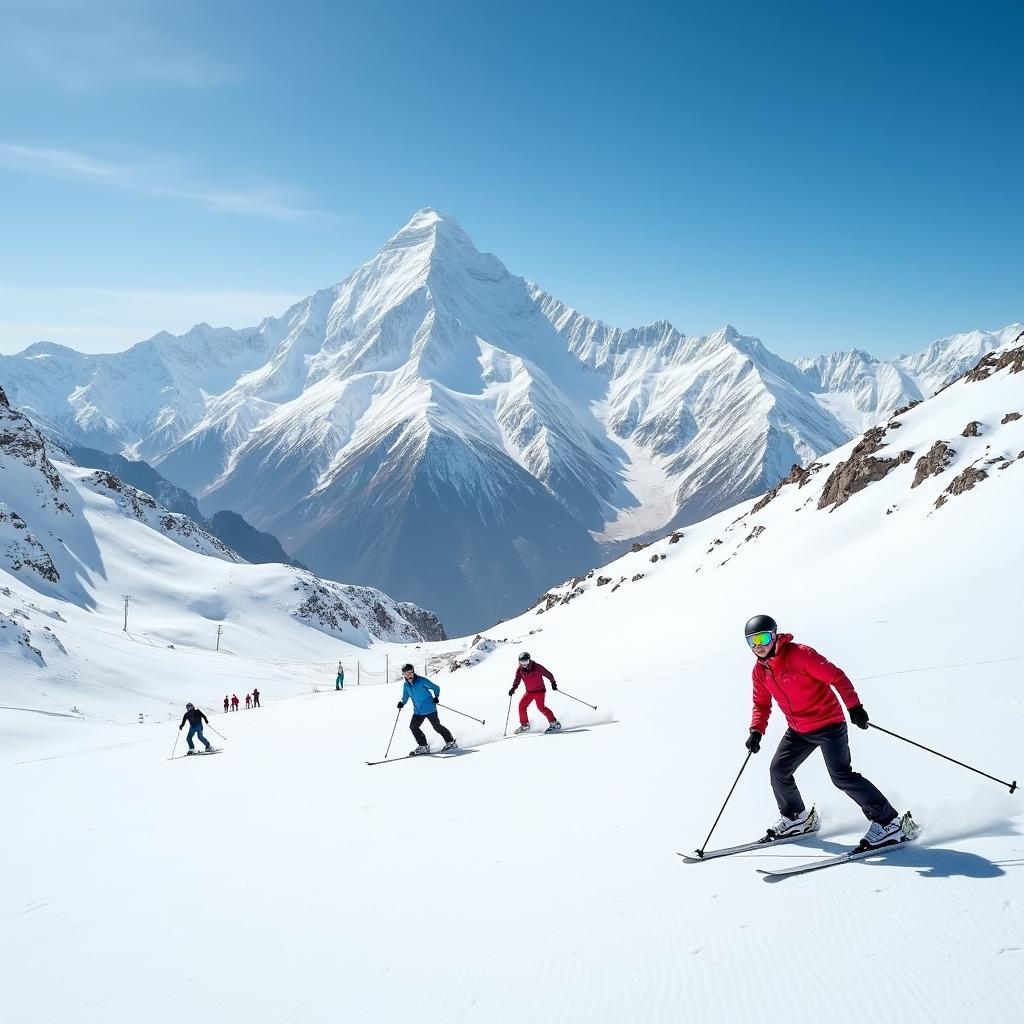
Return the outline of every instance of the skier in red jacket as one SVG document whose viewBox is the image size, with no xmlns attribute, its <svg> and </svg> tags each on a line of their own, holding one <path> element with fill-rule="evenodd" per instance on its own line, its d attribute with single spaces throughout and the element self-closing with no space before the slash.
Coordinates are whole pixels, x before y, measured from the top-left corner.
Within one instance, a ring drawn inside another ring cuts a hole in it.
<svg viewBox="0 0 1024 1024">
<path fill-rule="evenodd" d="M 793 773 L 815 750 L 820 749 L 833 784 L 854 800 L 872 823 L 861 844 L 865 847 L 887 845 L 907 838 L 895 808 L 873 784 L 852 769 L 847 726 L 843 706 L 847 707 L 852 723 L 862 729 L 868 729 L 868 716 L 848 676 L 811 647 L 794 643 L 792 634 L 780 634 L 774 618 L 759 614 L 747 622 L 744 635 L 757 660 L 753 669 L 753 712 L 746 749 L 756 754 L 766 729 L 774 698 L 788 721 L 788 727 L 771 762 L 770 775 L 781 818 L 768 833 L 777 837 L 815 832 L 821 825 L 813 807 L 807 812 Z"/>
<path fill-rule="evenodd" d="M 520 682 L 524 684 L 525 692 L 519 704 L 520 725 L 514 733 L 529 731 L 528 708 L 533 702 L 550 723 L 546 732 L 553 732 L 561 729 L 561 725 L 545 703 L 544 696 L 546 691 L 544 679 L 550 680 L 553 691 L 557 691 L 558 687 L 553 675 L 542 665 L 533 661 L 529 652 L 522 652 L 519 657 L 519 664 L 509 696 L 513 696 Z"/>
</svg>

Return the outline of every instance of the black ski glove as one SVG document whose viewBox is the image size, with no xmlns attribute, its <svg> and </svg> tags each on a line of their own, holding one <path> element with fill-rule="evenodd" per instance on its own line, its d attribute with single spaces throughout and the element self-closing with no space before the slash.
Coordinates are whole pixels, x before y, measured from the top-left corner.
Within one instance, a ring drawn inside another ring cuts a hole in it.
<svg viewBox="0 0 1024 1024">
<path fill-rule="evenodd" d="M 759 752 L 762 734 L 756 730 L 751 729 L 744 747 L 751 753 L 757 753 Z"/>
<path fill-rule="evenodd" d="M 860 729 L 867 729 L 869 722 L 869 716 L 862 704 L 859 704 L 849 709 L 849 714 L 851 722 Z"/>
<path fill-rule="evenodd" d="M 508 694 L 511 698 L 513 696 L 516 690 L 516 687 L 514 687 L 509 690 Z"/>
<path fill-rule="evenodd" d="M 399 702 L 396 707 L 400 710 L 404 708 L 404 702 Z"/>
<path fill-rule="evenodd" d="M 556 682 L 552 680 L 551 684 L 552 690 L 557 692 L 558 690 L 558 686 Z"/>
</svg>

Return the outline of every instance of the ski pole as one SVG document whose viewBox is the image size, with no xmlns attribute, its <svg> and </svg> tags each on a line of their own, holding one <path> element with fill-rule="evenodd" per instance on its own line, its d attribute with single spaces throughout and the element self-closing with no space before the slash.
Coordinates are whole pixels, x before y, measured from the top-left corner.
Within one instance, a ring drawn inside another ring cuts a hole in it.
<svg viewBox="0 0 1024 1024">
<path fill-rule="evenodd" d="M 486 724 L 485 720 L 478 719 L 474 717 L 458 710 L 442 704 L 438 702 L 437 706 L 445 708 L 445 709 L 461 715 L 470 719 L 482 725 Z"/>
<path fill-rule="evenodd" d="M 396 729 L 402 708 L 399 706 L 392 732 L 384 757 L 387 759 Z"/>
<path fill-rule="evenodd" d="M 176 747 L 181 735 L 180 727 L 177 731 L 175 740 L 172 749 L 172 753 L 169 759 L 173 759 L 174 755 L 176 751 Z"/>
<path fill-rule="evenodd" d="M 207 726 L 219 737 L 226 742 L 226 737 L 217 730 L 207 721 Z"/>
<path fill-rule="evenodd" d="M 507 736 L 507 732 L 512 702 L 513 699 L 511 695 L 509 697 L 509 702 L 504 731 L 504 736 Z"/>
<path fill-rule="evenodd" d="M 556 692 L 563 695 L 568 697 L 591 708 L 596 711 L 598 706 L 591 705 L 587 702 L 582 700 L 579 698 L 574 696 L 559 688 Z"/>
<path fill-rule="evenodd" d="M 711 837 L 736 787 L 736 786 L 752 755 L 753 751 L 748 751 L 747 756 L 728 794 L 716 819 L 703 844 L 696 852 L 699 858 L 703 858 L 704 852 Z"/>
<path fill-rule="evenodd" d="M 1013 794 L 1017 788 L 1017 782 L 1008 783 L 955 759 L 893 732 L 869 722 L 870 727 L 915 746 L 969 770 L 1009 788 L 1009 793 Z"/>
</svg>

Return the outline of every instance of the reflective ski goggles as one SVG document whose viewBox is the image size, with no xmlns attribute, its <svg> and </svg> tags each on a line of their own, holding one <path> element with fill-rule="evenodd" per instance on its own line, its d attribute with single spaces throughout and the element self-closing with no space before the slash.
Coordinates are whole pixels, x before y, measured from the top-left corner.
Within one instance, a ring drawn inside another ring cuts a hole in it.
<svg viewBox="0 0 1024 1024">
<path fill-rule="evenodd" d="M 518 662 L 522 665 L 527 665 L 531 663 L 531 659 L 529 658 L 520 658 Z"/>
<path fill-rule="evenodd" d="M 765 631 L 749 635 L 745 638 L 752 649 L 761 646 L 768 646 L 772 644 L 776 637 L 776 633 L 772 631 Z"/>
</svg>

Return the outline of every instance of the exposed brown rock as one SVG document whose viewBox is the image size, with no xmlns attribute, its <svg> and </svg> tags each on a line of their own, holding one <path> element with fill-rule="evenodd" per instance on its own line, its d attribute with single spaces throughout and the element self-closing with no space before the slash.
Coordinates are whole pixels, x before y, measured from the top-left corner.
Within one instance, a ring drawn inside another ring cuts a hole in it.
<svg viewBox="0 0 1024 1024">
<path fill-rule="evenodd" d="M 822 464 L 814 463 L 806 469 L 796 464 L 792 466 L 788 475 L 772 488 L 760 499 L 755 504 L 750 511 L 752 515 L 761 510 L 778 495 L 782 487 L 795 483 L 801 488 L 809 481 L 812 476 L 822 468 Z"/>
<path fill-rule="evenodd" d="M 749 542 L 756 539 L 767 529 L 762 525 L 757 525 L 749 535 L 744 539 Z"/>
<path fill-rule="evenodd" d="M 836 466 L 826 482 L 817 506 L 821 510 L 831 505 L 834 509 L 840 507 L 854 494 L 876 481 L 882 479 L 894 468 L 909 461 L 913 453 L 905 450 L 896 458 L 876 458 L 873 454 L 883 447 L 884 427 L 876 426 L 867 431 L 852 451 L 849 458 Z"/>
<path fill-rule="evenodd" d="M 908 405 L 901 407 L 894 411 L 893 417 L 897 417 L 908 412 L 921 403 L 921 400 L 912 400 Z"/>
<path fill-rule="evenodd" d="M 981 423 L 975 420 L 966 425 L 963 430 L 961 436 L 965 437 L 976 437 L 981 436 Z"/>
<path fill-rule="evenodd" d="M 599 576 L 596 582 L 596 586 L 600 587 L 604 586 L 612 582 L 612 578 L 604 576 Z"/>
<path fill-rule="evenodd" d="M 675 544 L 679 542 L 685 536 L 683 532 L 677 531 L 672 533 L 669 539 L 668 544 Z"/>
<path fill-rule="evenodd" d="M 939 440 L 935 442 L 929 451 L 917 461 L 915 477 L 911 487 L 916 489 L 925 479 L 943 472 L 955 455 L 955 450 L 951 448 L 943 441 Z"/>
<path fill-rule="evenodd" d="M 637 542 L 632 545 L 630 549 L 630 553 L 636 553 L 646 548 L 650 544 Z"/>
<path fill-rule="evenodd" d="M 1008 368 L 1010 372 L 1015 374 L 1024 371 L 1024 344 L 999 354 L 992 352 L 985 355 L 972 370 L 965 375 L 965 379 L 969 382 L 978 382 L 986 379 L 992 374 Z M 1024 332 L 1015 340 L 1020 341 L 1024 336 Z"/>
<path fill-rule="evenodd" d="M 1023 415 L 1019 412 L 1010 412 L 1005 415 L 1001 421 L 1003 425 L 1013 421 L 1020 420 Z"/>
<path fill-rule="evenodd" d="M 644 573 L 638 573 L 632 577 L 632 582 L 636 582 L 644 578 Z"/>
</svg>

